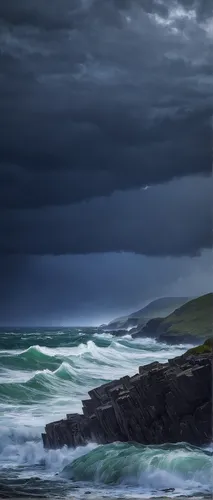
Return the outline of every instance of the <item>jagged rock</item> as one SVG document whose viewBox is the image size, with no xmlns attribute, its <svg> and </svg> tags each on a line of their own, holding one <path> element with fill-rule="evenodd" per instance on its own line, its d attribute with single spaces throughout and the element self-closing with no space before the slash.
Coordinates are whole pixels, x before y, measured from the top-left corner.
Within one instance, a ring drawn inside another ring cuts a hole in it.
<svg viewBox="0 0 213 500">
<path fill-rule="evenodd" d="M 161 444 L 167 442 L 176 442 L 185 441 L 195 445 L 201 445 L 209 443 L 212 438 L 212 427 L 211 423 L 212 407 L 212 353 L 193 355 L 190 351 L 184 355 L 163 364 L 155 362 L 148 365 L 139 367 L 139 373 L 131 377 L 127 376 L 103 385 L 88 392 L 91 398 L 83 401 L 83 414 L 68 414 L 66 419 L 47 424 L 43 436 L 43 443 L 45 448 L 58 448 L 66 445 L 72 447 L 86 444 L 90 441 L 94 441 L 100 444 L 110 443 L 116 441 L 133 441 L 145 444 Z"/>
<path fill-rule="evenodd" d="M 128 334 L 128 330 L 124 328 L 121 329 L 120 327 L 119 329 L 115 329 L 109 330 L 110 334 L 116 337 L 120 337 L 124 336 Z"/>
<path fill-rule="evenodd" d="M 159 336 L 157 333 L 157 330 L 162 321 L 162 318 L 152 318 L 154 319 L 150 319 L 142 328 L 135 329 L 137 330 L 131 332 L 132 336 L 132 338 L 149 337 L 153 337 L 155 338 Z"/>
</svg>

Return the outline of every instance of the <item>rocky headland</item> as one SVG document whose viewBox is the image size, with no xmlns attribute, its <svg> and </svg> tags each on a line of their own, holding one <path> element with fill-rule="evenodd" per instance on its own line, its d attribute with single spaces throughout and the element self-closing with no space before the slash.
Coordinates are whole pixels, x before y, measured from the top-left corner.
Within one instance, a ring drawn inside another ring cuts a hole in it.
<svg viewBox="0 0 213 500">
<path fill-rule="evenodd" d="M 141 309 L 134 312 L 126 316 L 121 317 L 113 320 L 108 324 L 100 325 L 100 329 L 113 333 L 118 330 L 123 330 L 125 331 L 131 328 L 142 327 L 146 325 L 148 321 L 152 319 L 157 317 L 164 318 L 170 314 L 175 310 L 190 300 L 190 298 L 184 297 L 162 297 L 152 301 L 147 305 Z"/>
<path fill-rule="evenodd" d="M 44 448 L 59 448 L 64 446 L 73 447 L 84 445 L 91 441 L 101 444 L 111 443 L 116 441 L 127 442 L 136 442 L 144 444 L 155 444 L 185 442 L 195 445 L 203 445 L 209 443 L 212 439 L 212 341 L 207 341 L 202 345 L 188 351 L 182 356 L 173 359 L 164 364 L 156 362 L 140 367 L 138 373 L 131 377 L 127 376 L 103 385 L 90 391 L 89 398 L 82 402 L 83 414 L 68 414 L 65 419 L 47 424 L 43 436 Z"/>
<path fill-rule="evenodd" d="M 98 333 L 107 332 L 114 336 L 124 336 L 128 333 L 134 338 L 141 338 L 148 337 L 157 339 L 160 342 L 165 342 L 170 344 L 185 343 L 191 343 L 196 345 L 203 342 L 212 334 L 213 316 L 213 292 L 190 300 L 185 298 L 163 298 L 155 300 L 142 309 L 133 313 L 128 317 L 124 317 L 113 321 L 107 325 L 100 325 Z"/>
<path fill-rule="evenodd" d="M 160 341 L 172 344 L 183 343 L 192 343 L 197 344 L 204 341 L 212 334 L 213 318 L 213 293 L 210 293 L 189 301 L 180 307 L 176 309 L 170 314 L 164 318 L 158 317 L 151 319 L 142 327 L 139 326 L 130 332 L 133 338 L 153 337 Z"/>
</svg>

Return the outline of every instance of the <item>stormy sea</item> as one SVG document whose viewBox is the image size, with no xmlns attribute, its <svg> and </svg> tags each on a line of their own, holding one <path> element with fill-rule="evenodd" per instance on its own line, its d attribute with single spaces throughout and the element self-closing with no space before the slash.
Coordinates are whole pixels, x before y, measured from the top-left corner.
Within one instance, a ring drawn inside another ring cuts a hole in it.
<svg viewBox="0 0 213 500">
<path fill-rule="evenodd" d="M 212 448 L 197 448 L 181 442 L 175 445 L 147 446 L 119 443 L 99 447 L 94 443 L 76 449 L 44 450 L 41 439 L 41 434 L 46 423 L 65 417 L 66 413 L 81 412 L 81 400 L 86 398 L 89 390 L 103 383 L 127 374 L 132 375 L 137 372 L 138 366 L 157 360 L 164 362 L 173 357 L 181 354 L 189 347 L 185 345 L 169 346 L 151 339 L 141 339 L 133 340 L 128 334 L 121 338 L 114 337 L 108 333 L 100 333 L 96 328 L 34 329 L 20 329 L 1 329 L 0 336 L 0 499 L 7 498 L 13 499 L 36 498 L 97 500 L 106 499 L 135 500 L 153 498 L 189 497 L 194 498 L 211 498 L 212 486 Z"/>
</svg>

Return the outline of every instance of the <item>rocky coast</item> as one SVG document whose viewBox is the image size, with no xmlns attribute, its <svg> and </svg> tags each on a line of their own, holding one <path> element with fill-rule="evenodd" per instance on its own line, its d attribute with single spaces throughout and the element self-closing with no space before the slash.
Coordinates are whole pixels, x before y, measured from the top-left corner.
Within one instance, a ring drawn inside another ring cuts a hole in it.
<svg viewBox="0 0 213 500">
<path fill-rule="evenodd" d="M 43 435 L 42 435 L 44 447 L 48 449 L 56 449 L 64 446 L 73 447 L 84 445 L 91 441 L 101 444 L 117 442 L 135 442 L 143 444 L 156 444 L 186 442 L 198 446 L 208 444 L 212 439 L 212 348 L 207 341 L 203 346 L 190 350 L 183 355 L 170 360 L 166 363 L 155 362 L 139 368 L 138 373 L 131 377 L 127 376 L 103 385 L 90 391 L 88 399 L 82 401 L 83 414 L 69 413 L 65 419 L 47 424 Z"/>
</svg>

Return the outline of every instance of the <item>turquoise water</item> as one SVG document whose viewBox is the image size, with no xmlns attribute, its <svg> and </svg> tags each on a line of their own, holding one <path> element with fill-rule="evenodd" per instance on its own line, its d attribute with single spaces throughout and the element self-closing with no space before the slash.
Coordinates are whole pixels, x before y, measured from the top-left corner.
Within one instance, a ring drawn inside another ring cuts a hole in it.
<svg viewBox="0 0 213 500">
<path fill-rule="evenodd" d="M 143 498 L 187 496 L 206 497 L 211 496 L 212 486 L 212 448 L 204 449 L 192 447 L 183 443 L 175 445 L 151 446 L 117 443 L 105 446 L 97 446 L 94 442 L 83 448 L 44 451 L 40 437 L 46 423 L 62 418 L 68 413 L 81 411 L 81 400 L 87 397 L 87 392 L 100 384 L 127 374 L 132 375 L 137 372 L 138 366 L 157 360 L 164 362 L 170 358 L 183 353 L 186 349 L 184 345 L 172 346 L 158 343 L 152 339 L 132 340 L 128 334 L 122 338 L 113 338 L 109 333 L 99 334 L 97 329 L 73 329 L 1 330 L 0 345 L 0 498 L 35 497 L 82 499 L 139 499 Z"/>
</svg>

